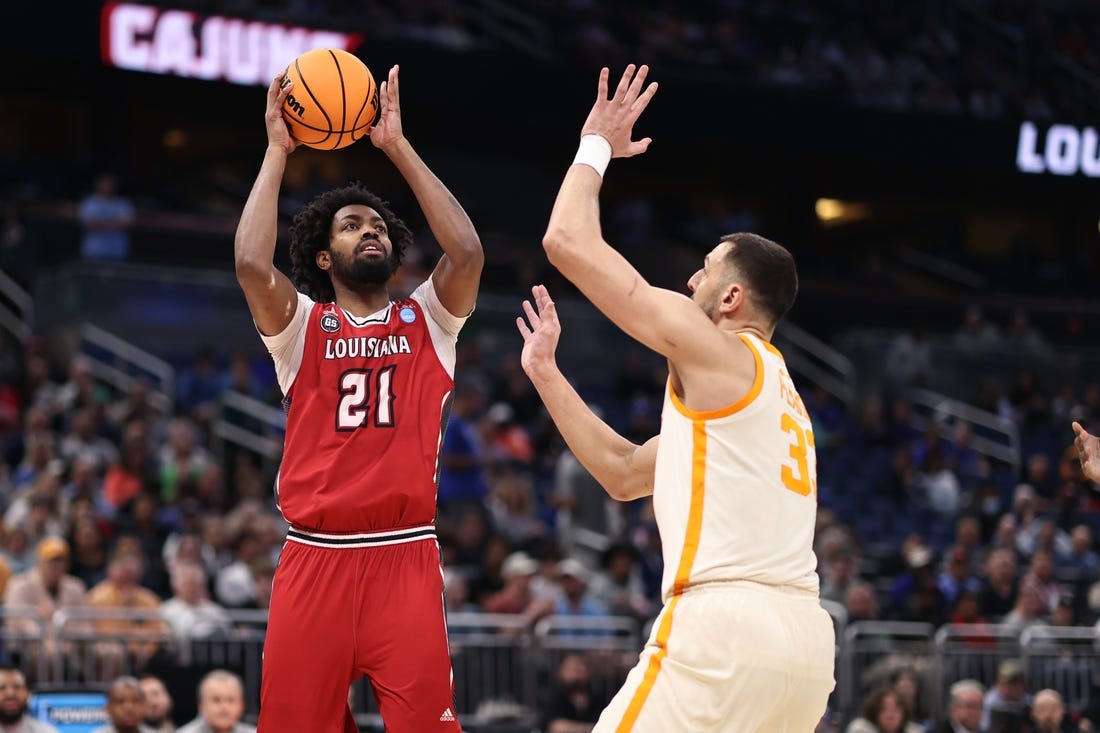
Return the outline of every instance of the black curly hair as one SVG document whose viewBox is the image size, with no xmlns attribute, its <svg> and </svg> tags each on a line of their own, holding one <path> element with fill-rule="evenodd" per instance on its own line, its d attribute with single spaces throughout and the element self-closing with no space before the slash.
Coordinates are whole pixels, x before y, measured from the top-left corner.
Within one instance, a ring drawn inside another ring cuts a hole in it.
<svg viewBox="0 0 1100 733">
<path fill-rule="evenodd" d="M 289 229 L 290 237 L 289 253 L 292 267 L 292 278 L 296 287 L 318 302 L 330 302 L 335 300 L 335 292 L 329 274 L 316 265 L 316 252 L 328 249 L 332 220 L 338 210 L 349 205 L 364 205 L 377 211 L 385 222 L 393 250 L 392 256 L 395 268 L 401 264 L 406 250 L 413 240 L 413 235 L 407 225 L 390 210 L 388 203 L 367 189 L 358 181 L 343 187 L 331 190 L 319 195 L 296 214 Z"/>
</svg>

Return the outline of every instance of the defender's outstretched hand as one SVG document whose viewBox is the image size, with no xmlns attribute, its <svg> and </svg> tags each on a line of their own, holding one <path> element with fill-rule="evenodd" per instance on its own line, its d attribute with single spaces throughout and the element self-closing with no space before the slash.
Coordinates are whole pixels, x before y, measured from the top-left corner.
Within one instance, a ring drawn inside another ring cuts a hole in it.
<svg viewBox="0 0 1100 733">
<path fill-rule="evenodd" d="M 387 80 L 382 82 L 378 91 L 379 96 L 380 112 L 379 120 L 372 128 L 370 132 L 370 138 L 373 145 L 384 150 L 400 141 L 403 137 L 403 133 L 400 110 L 399 83 L 398 77 L 399 67 L 395 65 L 389 70 Z"/>
<path fill-rule="evenodd" d="M 532 306 L 530 301 L 525 300 L 522 305 L 527 318 L 527 322 L 521 317 L 517 317 L 516 324 L 524 340 L 521 358 L 521 364 L 527 374 L 533 377 L 546 368 L 555 368 L 555 354 L 560 334 L 560 324 L 557 317 L 555 306 L 544 285 L 536 285 L 531 289 L 536 306 Z"/>
<path fill-rule="evenodd" d="M 1100 438 L 1087 432 L 1077 421 L 1072 423 L 1072 427 L 1076 435 L 1075 442 L 1083 473 L 1091 481 L 1100 483 Z"/>
<path fill-rule="evenodd" d="M 269 86 L 265 119 L 269 146 L 281 147 L 288 154 L 294 151 L 299 144 L 290 133 L 283 116 L 283 105 L 294 84 L 281 72 L 273 80 Z"/>
<path fill-rule="evenodd" d="M 658 89 L 656 81 L 643 88 L 649 69 L 645 64 L 640 67 L 630 64 L 626 68 L 612 98 L 608 100 L 608 89 L 609 69 L 605 67 L 600 71 L 597 99 L 581 131 L 581 135 L 595 134 L 604 138 L 612 145 L 612 158 L 631 157 L 645 152 L 653 140 L 647 137 L 635 142 L 631 140 L 633 126 Z"/>
</svg>

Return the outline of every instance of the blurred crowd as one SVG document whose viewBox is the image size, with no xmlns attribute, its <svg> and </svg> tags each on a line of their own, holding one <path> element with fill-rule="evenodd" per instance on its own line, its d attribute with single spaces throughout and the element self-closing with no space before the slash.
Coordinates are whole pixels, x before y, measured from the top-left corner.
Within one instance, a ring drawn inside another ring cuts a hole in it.
<svg viewBox="0 0 1100 733">
<path fill-rule="evenodd" d="M 47 618 L 60 609 L 135 609 L 134 628 L 160 629 L 184 639 L 210 638 L 228 631 L 231 609 L 265 609 L 286 526 L 274 508 L 271 489 L 275 466 L 215 439 L 218 397 L 230 389 L 276 405 L 279 397 L 269 370 L 238 353 L 225 360 L 205 350 L 177 374 L 173 410 L 158 411 L 143 381 L 121 394 L 95 378 L 86 356 L 52 364 L 40 340 L 21 347 L 7 339 L 0 354 L 0 511 L 0 589 L 5 607 L 31 610 Z M 1023 373 L 1009 389 L 974 394 L 969 402 L 1010 420 L 1020 432 L 1019 469 L 974 448 L 975 428 L 964 421 L 931 420 L 920 429 L 905 390 L 936 369 L 917 342 L 905 342 L 882 369 L 904 369 L 850 409 L 814 386 L 802 387 L 817 437 L 820 492 L 817 552 L 823 599 L 843 609 L 849 622 L 869 620 L 924 621 L 933 624 L 1002 625 L 1016 632 L 1035 625 L 1092 625 L 1100 616 L 1096 531 L 1100 530 L 1100 499 L 1080 471 L 1068 425 L 1074 418 L 1094 427 L 1100 422 L 1100 384 L 1043 384 L 1042 375 Z M 631 618 L 642 633 L 660 607 L 661 545 L 650 499 L 614 503 L 566 448 L 519 365 L 518 352 L 489 365 L 473 339 L 460 342 L 452 415 L 442 447 L 438 527 L 446 568 L 446 602 L 451 613 L 516 613 L 531 627 L 544 617 Z M 609 388 L 589 394 L 595 406 L 621 433 L 639 442 L 657 433 L 664 376 L 662 364 L 635 351 L 623 354 Z M 959 341 L 981 349 L 981 336 L 1002 338 L 972 309 L 959 327 Z M 1018 323 L 1004 335 L 1042 347 L 1042 336 Z M 132 644 L 133 659 L 153 662 L 164 650 L 155 644 Z M 120 630 L 116 619 L 102 622 L 105 635 Z"/>
<path fill-rule="evenodd" d="M 956 3 L 899 1 L 817 3 L 809 0 L 709 0 L 685 5 L 663 1 L 524 0 L 513 4 L 513 13 L 543 29 L 559 59 L 590 65 L 621 65 L 640 58 L 666 72 L 709 74 L 711 78 L 824 93 L 859 107 L 993 118 L 1012 115 L 1047 121 L 1058 113 L 1079 112 L 1079 108 L 1059 109 L 1060 96 L 1052 91 L 1047 72 L 1061 60 L 1091 77 L 1100 72 L 1100 20 L 1090 5 L 1029 1 Z M 286 0 L 280 3 L 186 3 L 196 8 L 278 20 L 337 23 L 342 26 L 370 28 L 372 37 L 400 37 L 463 52 L 500 44 L 487 17 L 461 3 L 439 0 L 393 3 L 340 0 Z"/>
</svg>

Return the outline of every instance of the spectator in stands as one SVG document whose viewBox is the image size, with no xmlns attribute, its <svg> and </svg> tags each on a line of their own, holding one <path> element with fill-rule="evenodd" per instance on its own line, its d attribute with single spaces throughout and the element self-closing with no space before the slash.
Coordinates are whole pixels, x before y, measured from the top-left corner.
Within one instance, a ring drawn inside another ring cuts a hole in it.
<svg viewBox="0 0 1100 733">
<path fill-rule="evenodd" d="M 542 730 L 546 733 L 588 733 L 593 727 L 607 701 L 597 694 L 593 686 L 588 661 L 582 653 L 568 652 L 562 657 L 557 670 L 556 683 L 552 696 L 543 716 Z"/>
<path fill-rule="evenodd" d="M 106 578 L 107 559 L 106 540 L 97 521 L 90 517 L 74 518 L 71 534 L 72 540 L 72 552 L 70 572 L 88 587 L 94 586 Z"/>
<path fill-rule="evenodd" d="M 172 721 L 171 716 L 173 701 L 162 680 L 155 676 L 146 674 L 140 677 L 139 681 L 146 700 L 146 710 L 143 722 L 153 733 L 174 733 L 176 729 Z"/>
<path fill-rule="evenodd" d="M 888 387 L 893 391 L 912 386 L 928 386 L 932 375 L 931 348 L 925 329 L 919 325 L 913 328 L 901 331 L 891 342 L 885 356 L 884 374 L 888 381 Z"/>
<path fill-rule="evenodd" d="M 81 242 L 81 255 L 89 260 L 126 261 L 130 254 L 130 230 L 135 220 L 135 210 L 131 201 L 118 193 L 117 179 L 112 175 L 103 172 L 95 179 L 92 192 L 80 201 L 77 214 L 84 231 Z"/>
<path fill-rule="evenodd" d="M 452 568 L 446 568 L 444 572 L 444 592 L 445 608 L 448 613 L 473 613 L 480 612 L 480 608 L 470 600 L 469 589 L 466 577 L 463 573 Z"/>
<path fill-rule="evenodd" d="M 95 620 L 94 625 L 98 633 L 110 640 L 134 632 L 145 634 L 168 634 L 168 626 L 159 618 L 160 600 L 154 593 L 138 584 L 143 571 L 143 558 L 131 551 L 121 551 L 117 549 L 108 566 L 108 574 L 106 579 L 88 591 L 86 601 L 90 607 L 121 612 L 139 612 L 128 619 L 123 615 Z M 131 640 L 124 646 L 133 659 L 133 668 L 141 669 L 161 647 L 157 641 L 143 641 Z M 120 662 L 118 645 L 110 642 L 105 642 L 96 646 L 103 665 L 107 668 Z"/>
<path fill-rule="evenodd" d="M 28 710 L 29 690 L 27 681 L 22 671 L 16 667 L 0 666 L 0 731 L 7 733 L 59 733 L 53 726 L 35 719 L 30 715 Z"/>
<path fill-rule="evenodd" d="M 973 646 L 987 646 L 993 642 L 994 637 L 986 619 L 981 615 L 979 603 L 977 596 L 970 592 L 962 592 L 956 599 L 950 620 L 950 624 L 968 627 L 960 639 Z"/>
<path fill-rule="evenodd" d="M 452 399 L 451 415 L 441 449 L 438 488 L 439 515 L 449 518 L 458 517 L 465 508 L 472 507 L 480 508 L 488 490 L 485 474 L 485 449 L 478 431 L 476 419 L 483 407 L 485 399 L 485 390 L 476 380 L 459 378 L 456 382 Z"/>
<path fill-rule="evenodd" d="M 852 553 L 849 549 L 841 549 L 822 559 L 823 570 L 820 597 L 825 600 L 837 602 L 842 602 L 849 588 L 857 579 L 855 568 L 855 560 Z"/>
<path fill-rule="evenodd" d="M 231 628 L 231 620 L 225 609 L 210 600 L 207 595 L 207 580 L 205 572 L 199 564 L 179 563 L 170 577 L 174 595 L 161 604 L 161 612 L 182 648 L 186 648 L 191 640 L 221 637 L 228 634 Z"/>
<path fill-rule="evenodd" d="M 195 352 L 193 360 L 189 367 L 181 369 L 177 377 L 177 389 L 176 400 L 177 412 L 194 420 L 201 425 L 205 425 L 216 415 L 218 399 L 225 387 L 225 380 L 218 368 L 212 351 L 207 347 L 201 347 Z"/>
<path fill-rule="evenodd" d="M 122 398 L 109 405 L 106 412 L 108 418 L 118 433 L 122 432 L 124 427 L 133 422 L 138 422 L 145 426 L 146 430 L 153 434 L 161 434 L 161 426 L 164 416 L 159 408 L 155 407 L 151 398 L 151 392 L 149 383 L 145 378 L 137 377 L 131 384 Z"/>
<path fill-rule="evenodd" d="M 103 501 L 102 481 L 101 474 L 97 474 L 93 463 L 81 458 L 71 461 L 69 468 L 68 480 L 61 488 L 60 492 L 62 501 L 68 504 L 70 509 L 70 520 L 75 519 L 71 513 L 75 501 L 87 501 L 94 515 L 109 516 L 113 514 L 113 509 Z"/>
<path fill-rule="evenodd" d="M 133 497 L 146 490 L 151 490 L 156 477 L 156 472 L 149 449 L 148 427 L 143 421 L 130 421 L 123 427 L 120 453 L 116 460 L 108 469 L 104 478 L 103 487 L 104 502 L 114 510 L 118 510 L 127 504 Z"/>
<path fill-rule="evenodd" d="M 45 429 L 26 434 L 26 446 L 22 459 L 12 472 L 11 481 L 13 489 L 17 491 L 22 488 L 31 485 L 42 475 L 56 467 L 56 461 L 55 440 L 53 434 Z"/>
<path fill-rule="evenodd" d="M 530 625 L 553 610 L 552 603 L 544 599 L 535 598 L 531 590 L 531 580 L 538 570 L 538 563 L 525 552 L 513 552 L 504 562 L 502 568 L 502 576 L 504 580 L 504 586 L 501 590 L 486 597 L 481 605 L 484 611 L 490 613 L 522 614 Z"/>
<path fill-rule="evenodd" d="M 1043 609 L 1042 614 L 1044 615 L 1054 610 L 1061 596 L 1061 588 L 1055 580 L 1053 574 L 1053 561 L 1052 554 L 1046 550 L 1037 550 L 1030 560 L 1028 573 L 1021 579 L 1021 589 L 1031 589 L 1039 599 Z"/>
<path fill-rule="evenodd" d="M 965 679 L 956 682 L 950 687 L 947 711 L 947 718 L 940 726 L 935 729 L 933 733 L 979 733 L 981 724 L 983 699 L 985 691 L 981 683 L 972 679 Z"/>
<path fill-rule="evenodd" d="M 1043 689 L 1036 693 L 1030 711 L 1030 717 L 1033 724 L 1030 733 L 1068 733 L 1062 724 L 1065 717 L 1065 707 L 1061 695 L 1053 689 Z"/>
<path fill-rule="evenodd" d="M 96 380 L 92 372 L 92 366 L 90 360 L 83 356 L 75 356 L 70 360 L 69 367 L 68 380 L 61 385 L 57 391 L 54 408 L 55 414 L 66 416 L 73 414 L 77 409 L 86 406 L 100 405 L 109 401 L 105 389 Z"/>
<path fill-rule="evenodd" d="M 957 348 L 973 353 L 983 351 L 1001 344 L 1001 336 L 995 325 L 986 320 L 980 308 L 973 304 L 966 309 L 963 322 L 955 333 L 955 343 Z"/>
<path fill-rule="evenodd" d="M 195 424 L 189 419 L 180 416 L 170 423 L 168 441 L 159 451 L 157 456 L 158 470 L 161 487 L 161 499 L 172 502 L 192 491 L 194 484 L 212 459 L 209 451 L 199 443 Z"/>
<path fill-rule="evenodd" d="M 897 693 L 903 706 L 909 713 L 910 718 L 923 730 L 927 730 L 931 724 L 925 709 L 922 692 L 922 680 L 916 667 L 906 664 L 897 668 L 890 676 L 890 684 L 893 691 Z"/>
<path fill-rule="evenodd" d="M 557 570 L 558 580 L 563 592 L 554 605 L 553 610 L 554 615 L 579 617 L 600 618 L 609 616 L 609 610 L 603 603 L 591 597 L 588 593 L 590 573 L 586 567 L 576 559 L 567 557 L 558 564 Z"/>
<path fill-rule="evenodd" d="M 947 609 L 943 601 L 943 597 L 937 583 L 936 573 L 932 564 L 933 554 L 920 537 L 909 537 L 903 556 L 906 564 L 906 570 L 895 578 L 890 589 L 891 615 L 897 619 L 915 620 L 938 624 L 946 617 Z"/>
<path fill-rule="evenodd" d="M 107 690 L 107 699 L 106 710 L 109 723 L 93 731 L 93 733 L 154 733 L 142 723 L 146 712 L 146 704 L 144 692 L 139 681 L 131 676 L 119 676 L 112 681 Z"/>
<path fill-rule="evenodd" d="M 547 534 L 548 528 L 537 515 L 536 500 L 531 478 L 527 472 L 522 472 L 513 466 L 504 466 L 499 469 L 492 481 L 490 497 L 487 503 L 496 529 L 506 536 L 513 546 L 524 546 Z"/>
<path fill-rule="evenodd" d="M 245 710 L 243 681 L 235 674 L 224 670 L 214 670 L 206 675 L 200 683 L 198 700 L 199 714 L 196 719 L 181 727 L 177 733 L 256 733 L 256 728 L 240 722 Z"/>
<path fill-rule="evenodd" d="M 1013 310 L 1010 324 L 1006 332 L 1006 343 L 1015 352 L 1044 353 L 1048 348 L 1045 340 L 1041 332 L 1033 326 L 1027 313 L 1023 308 L 1018 307 Z"/>
<path fill-rule="evenodd" d="M 980 576 L 985 565 L 988 551 L 982 540 L 982 527 L 980 519 L 972 514 L 965 514 L 960 516 L 956 523 L 956 533 L 955 544 L 966 551 L 969 562 L 970 574 L 976 577 Z"/>
<path fill-rule="evenodd" d="M 987 558 L 986 569 L 986 577 L 979 592 L 979 603 L 982 615 L 991 622 L 995 623 L 1012 611 L 1016 604 L 1018 587 L 1016 577 L 1017 569 L 1014 549 L 1003 547 L 991 552 Z"/>
<path fill-rule="evenodd" d="M 911 720 L 911 714 L 905 707 L 899 694 L 889 686 L 884 686 L 873 691 L 866 696 L 861 706 L 860 713 L 847 727 L 845 733 L 922 733 L 923 729 Z"/>
<path fill-rule="evenodd" d="M 494 534 L 484 539 L 483 548 L 478 548 L 481 552 L 478 564 L 472 566 L 461 561 L 455 566 L 468 568 L 470 598 L 475 604 L 482 605 L 487 597 L 503 589 L 506 582 L 503 573 L 503 567 L 512 550 L 511 544 L 504 535 Z M 476 513 L 472 511 L 464 516 L 465 531 L 471 533 L 475 531 L 474 527 L 481 519 L 473 520 Z M 474 540 L 471 535 L 469 541 Z"/>
<path fill-rule="evenodd" d="M 253 563 L 260 559 L 264 552 L 259 536 L 249 529 L 241 532 L 234 541 L 235 560 L 217 573 L 214 584 L 215 597 L 220 604 L 228 608 L 243 608 L 254 602 L 256 598 L 256 586 L 251 567 Z"/>
<path fill-rule="evenodd" d="M 1074 581 L 1096 578 L 1100 567 L 1100 559 L 1093 548 L 1093 535 L 1092 530 L 1088 525 L 1080 524 L 1073 528 L 1070 537 L 1070 547 L 1069 552 L 1057 557 L 1056 562 L 1059 567 L 1070 573 Z"/>
<path fill-rule="evenodd" d="M 844 598 L 844 606 L 847 611 L 849 624 L 856 621 L 870 621 L 879 619 L 878 601 L 873 588 L 870 584 L 863 581 L 856 581 L 848 589 Z"/>
<path fill-rule="evenodd" d="M 98 406 L 82 406 L 73 414 L 69 432 L 60 440 L 59 453 L 62 458 L 71 463 L 78 458 L 89 463 L 98 475 L 103 475 L 106 471 L 118 458 L 118 450 L 111 442 L 98 433 Z"/>
<path fill-rule="evenodd" d="M 628 542 L 611 544 L 602 554 L 601 571 L 593 575 L 589 587 L 589 596 L 604 605 L 612 615 L 633 616 L 641 623 L 655 616 L 658 608 L 646 597 L 640 571 L 636 563 L 637 552 Z"/>
<path fill-rule="evenodd" d="M 508 402 L 497 402 L 489 407 L 478 423 L 478 427 L 486 454 L 486 459 L 490 467 L 497 470 L 507 466 L 520 466 L 530 469 L 535 459 L 535 450 L 528 432 L 517 420 L 514 408 Z"/>
<path fill-rule="evenodd" d="M 5 629 L 32 636 L 45 633 L 42 639 L 42 652 L 51 659 L 58 650 L 57 641 L 51 620 L 56 611 L 78 609 L 85 607 L 86 585 L 76 577 L 67 574 L 70 556 L 70 549 L 67 542 L 58 537 L 48 537 L 39 542 L 36 549 L 36 564 L 34 568 L 13 577 L 3 595 L 4 607 L 12 611 L 34 611 L 45 624 L 44 628 L 31 618 L 14 615 L 5 616 Z M 23 663 L 34 666 L 36 659 L 25 659 Z"/>
<path fill-rule="evenodd" d="M 989 731 L 994 718 L 1007 721 L 1023 721 L 1026 708 L 1030 705 L 1030 696 L 1027 692 L 1025 673 L 1022 665 L 1017 659 L 1006 659 L 999 664 L 995 685 L 987 691 L 983 700 L 980 731 Z"/>
<path fill-rule="evenodd" d="M 958 598 L 964 593 L 976 594 L 980 591 L 981 585 L 979 580 L 971 574 L 969 558 L 964 547 L 957 545 L 949 550 L 944 567 L 937 579 L 937 583 L 947 607 L 953 608 Z"/>
<path fill-rule="evenodd" d="M 43 405 L 33 404 L 22 413 L 22 429 L 18 431 L 11 431 L 2 439 L 2 458 L 6 467 L 18 472 L 21 463 L 27 458 L 30 443 L 34 440 L 33 436 L 40 433 L 55 438 L 49 426 L 51 417 L 47 407 Z M 15 482 L 15 474 L 10 479 Z"/>
<path fill-rule="evenodd" d="M 1047 621 L 1043 618 L 1049 611 L 1045 600 L 1039 594 L 1034 585 L 1025 585 L 1021 584 L 1014 609 L 1001 620 L 1001 625 L 1014 634 L 1018 634 L 1028 627 L 1047 625 Z"/>
</svg>

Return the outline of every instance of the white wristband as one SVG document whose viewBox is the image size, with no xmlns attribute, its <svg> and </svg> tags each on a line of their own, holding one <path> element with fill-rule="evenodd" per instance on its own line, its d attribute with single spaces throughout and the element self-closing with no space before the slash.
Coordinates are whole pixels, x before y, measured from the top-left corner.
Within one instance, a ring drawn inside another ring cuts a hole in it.
<svg viewBox="0 0 1100 733">
<path fill-rule="evenodd" d="M 600 135 L 594 134 L 587 134 L 582 137 L 573 163 L 587 165 L 593 168 L 602 178 L 612 157 L 612 147 L 609 141 Z"/>
</svg>

